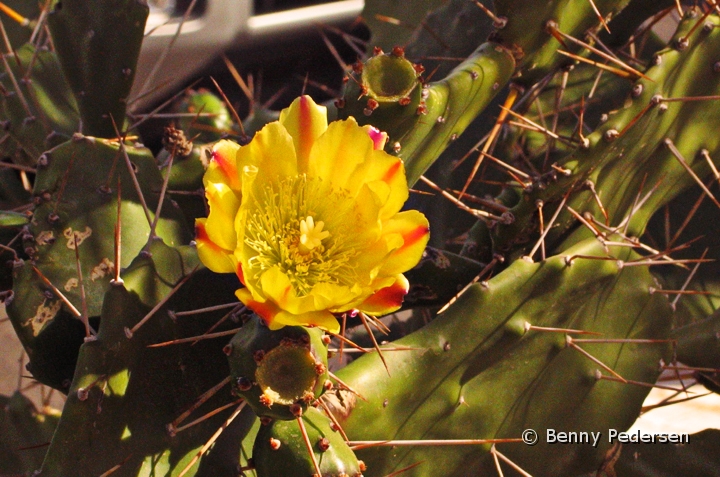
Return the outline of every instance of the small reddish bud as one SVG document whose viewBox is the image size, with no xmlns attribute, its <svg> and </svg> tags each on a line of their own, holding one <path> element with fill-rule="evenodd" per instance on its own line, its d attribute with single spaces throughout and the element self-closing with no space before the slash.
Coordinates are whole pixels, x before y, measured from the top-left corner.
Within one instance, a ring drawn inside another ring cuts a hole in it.
<svg viewBox="0 0 720 477">
<path fill-rule="evenodd" d="M 281 447 L 281 443 L 280 440 L 274 438 L 270 438 L 269 440 L 270 448 L 273 450 L 277 450 Z"/>
<path fill-rule="evenodd" d="M 359 74 L 361 74 L 363 70 L 364 66 L 362 62 L 361 61 L 357 61 L 352 65 L 352 69 L 354 73 Z"/>
<path fill-rule="evenodd" d="M 392 55 L 400 58 L 404 57 L 405 52 L 403 47 L 399 46 L 395 46 L 392 50 Z"/>
<path fill-rule="evenodd" d="M 346 103 L 345 99 L 341 98 L 334 101 L 335 108 L 342 109 L 345 107 Z"/>
<path fill-rule="evenodd" d="M 261 363 L 265 356 L 265 351 L 263 350 L 258 350 L 253 353 L 254 362 L 255 361 L 257 365 L 261 364 Z"/>
<path fill-rule="evenodd" d="M 228 356 L 230 356 L 232 353 L 233 348 L 231 344 L 228 344 L 223 347 L 223 352 Z"/>
<path fill-rule="evenodd" d="M 317 445 L 321 452 L 323 452 L 327 451 L 330 447 L 330 441 L 326 437 L 322 437 L 324 438 L 319 439 Z"/>
<path fill-rule="evenodd" d="M 415 71 L 418 75 L 421 75 L 425 70 L 424 66 L 421 64 L 414 64 L 413 67 Z"/>
<path fill-rule="evenodd" d="M 376 56 L 380 55 L 384 53 L 381 47 L 375 46 L 373 50 L 373 55 Z"/>
<path fill-rule="evenodd" d="M 290 412 L 296 417 L 301 417 L 303 413 L 303 410 L 301 405 L 297 404 L 291 404 L 289 408 Z"/>
<path fill-rule="evenodd" d="M 411 103 L 411 99 L 408 97 L 403 97 L 398 100 L 398 104 L 401 106 L 406 106 L 410 104 Z"/>
<path fill-rule="evenodd" d="M 319 361 L 315 363 L 315 371 L 317 375 L 321 375 L 325 373 L 327 369 L 325 365 L 321 362 L 320 363 Z"/>
</svg>

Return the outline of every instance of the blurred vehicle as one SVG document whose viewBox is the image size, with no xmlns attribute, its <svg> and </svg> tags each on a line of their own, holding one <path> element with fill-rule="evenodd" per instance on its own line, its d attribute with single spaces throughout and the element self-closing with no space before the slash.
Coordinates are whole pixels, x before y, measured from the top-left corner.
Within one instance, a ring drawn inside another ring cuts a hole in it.
<svg viewBox="0 0 720 477">
<path fill-rule="evenodd" d="M 176 91 L 191 78 L 196 77 L 223 53 L 232 53 L 234 58 L 257 57 L 266 53 L 271 46 L 283 45 L 288 48 L 302 44 L 303 36 L 315 34 L 320 25 L 341 26 L 350 24 L 358 17 L 363 7 L 363 0 L 344 0 L 340 1 L 318 0 L 149 0 L 151 12 L 146 25 L 146 38 L 143 44 L 133 91 L 130 97 L 139 98 L 133 104 L 133 110 L 141 110 Z"/>
</svg>

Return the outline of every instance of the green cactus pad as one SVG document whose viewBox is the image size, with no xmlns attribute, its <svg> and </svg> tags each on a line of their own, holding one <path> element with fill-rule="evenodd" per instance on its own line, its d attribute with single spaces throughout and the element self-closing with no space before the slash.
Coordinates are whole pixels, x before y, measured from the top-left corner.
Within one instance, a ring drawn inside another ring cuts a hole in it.
<svg viewBox="0 0 720 477">
<path fill-rule="evenodd" d="M 631 260 L 638 257 L 624 248 L 610 253 L 611 260 L 578 258 L 572 256 L 607 257 L 602 245 L 592 239 L 538 264 L 519 260 L 487 283 L 473 285 L 450 308 L 423 329 L 393 343 L 419 350 L 384 354 L 390 376 L 376 353 L 363 356 L 337 373 L 342 380 L 362 394 L 365 400 L 343 392 L 334 412 L 347 433 L 357 440 L 519 438 L 524 429 L 532 428 L 543 436 L 546 429 L 605 432 L 609 429 L 627 429 L 635 419 L 649 388 L 597 379 L 598 373 L 611 376 L 609 372 L 567 344 L 566 333 L 525 329 L 528 325 L 600 332 L 602 338 L 668 339 L 671 311 L 666 298 L 648 293 L 655 282 L 646 267 L 619 267 L 617 260 Z M 410 476 L 465 475 L 492 475 L 494 465 L 487 446 L 369 448 L 358 452 L 374 476 L 382 476 L 420 461 L 425 462 L 406 473 Z M 575 475 L 596 469 L 608 448 L 607 439 L 598 446 L 555 446 L 544 443 L 544 436 L 534 448 L 521 443 L 499 444 L 497 449 L 531 474 L 545 476 Z M 659 373 L 659 359 L 670 360 L 670 345 L 666 342 L 647 344 L 626 343 L 584 344 L 576 343 L 625 378 L 653 384 Z M 586 336 L 571 335 L 575 340 Z"/>
<path fill-rule="evenodd" d="M 139 0 L 96 0 L 90 3 L 80 0 L 55 0 L 50 7 L 51 11 L 48 16 L 48 24 L 64 74 L 74 93 L 79 106 L 84 133 L 88 135 L 109 138 L 117 136 L 113 119 L 118 131 L 123 129 L 128 96 L 132 86 L 149 9 L 147 2 Z"/>
<path fill-rule="evenodd" d="M 117 267 L 126 267 L 147 243 L 150 227 L 118 143 L 78 135 L 72 140 L 44 154 L 40 160 L 34 188 L 34 197 L 37 204 L 30 226 L 24 236 L 24 248 L 31 258 L 14 269 L 14 298 L 8 307 L 8 313 L 30 358 L 30 368 L 37 379 L 53 387 L 67 391 L 67 385 L 72 377 L 72 360 L 84 335 L 82 326 L 42 277 L 48 280 L 80 311 L 85 305 L 89 318 L 100 315 L 105 293 Z M 126 150 L 134 169 L 152 216 L 157 207 L 162 180 L 154 159 L 146 148 L 128 145 Z M 155 232 L 173 246 L 188 243 L 191 237 L 179 210 L 166 201 Z M 121 264 L 115 264 L 115 242 L 113 238 L 117 216 L 117 192 L 118 177 L 121 182 Z M 83 285 L 81 290 L 77 266 L 76 251 L 82 273 Z M 55 317 L 61 318 L 53 325 Z"/>
<path fill-rule="evenodd" d="M 82 345 L 73 381 L 63 413 L 39 476 L 98 476 L 118 465 L 113 475 L 123 476 L 154 475 L 178 475 L 233 411 L 229 409 L 199 424 L 175 433 L 168 430 L 168 425 L 192 405 L 201 394 L 224 380 L 228 371 L 221 340 L 202 340 L 192 347 L 188 344 L 154 347 L 150 345 L 180 338 L 200 335 L 216 322 L 222 312 L 206 313 L 172 320 L 167 311 L 201 308 L 213 303 L 232 300 L 235 283 L 199 267 L 197 257 L 191 247 L 173 248 L 156 239 L 146 253 L 136 258 L 122 275 L 123 283 L 115 282 L 107 292 L 103 307 L 97 339 Z M 233 402 L 226 385 L 184 421 L 183 425 L 221 406 Z M 194 271 L 197 270 L 166 304 L 128 338 L 128 330 L 136 326 L 157 303 L 159 298 L 165 298 L 174 286 Z M 236 461 L 225 461 L 222 476 L 236 467 Z M 197 463 L 187 475 L 196 475 Z M 246 411 L 245 415 L 252 419 L 252 412 Z M 234 456 L 239 454 L 236 441 Z"/>
<path fill-rule="evenodd" d="M 27 44 L 17 49 L 13 56 L 7 60 L 10 70 L 0 75 L 0 83 L 5 92 L 0 97 L 0 120 L 9 137 L 0 144 L 0 155 L 12 157 L 17 163 L 30 167 L 35 167 L 38 157 L 46 150 L 69 138 L 79 127 L 79 119 L 78 108 L 71 90 L 63 78 L 57 55 L 53 52 Z M 32 81 L 22 80 L 26 76 L 31 77 Z"/>
</svg>

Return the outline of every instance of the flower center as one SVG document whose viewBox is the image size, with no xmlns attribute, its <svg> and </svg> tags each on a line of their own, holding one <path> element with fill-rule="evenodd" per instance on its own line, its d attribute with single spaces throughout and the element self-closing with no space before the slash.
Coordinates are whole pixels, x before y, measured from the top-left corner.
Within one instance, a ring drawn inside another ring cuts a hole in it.
<svg viewBox="0 0 720 477">
<path fill-rule="evenodd" d="M 350 286 L 357 280 L 352 258 L 357 255 L 357 245 L 350 226 L 354 221 L 347 219 L 358 214 L 354 211 L 354 202 L 345 191 L 339 190 L 328 191 L 319 179 L 299 175 L 265 187 L 253 196 L 248 212 L 244 241 L 248 270 L 243 269 L 246 280 L 250 280 L 259 285 L 260 276 L 267 270 L 277 266 L 289 279 L 299 297 L 310 293 L 317 283 L 329 283 Z"/>
</svg>

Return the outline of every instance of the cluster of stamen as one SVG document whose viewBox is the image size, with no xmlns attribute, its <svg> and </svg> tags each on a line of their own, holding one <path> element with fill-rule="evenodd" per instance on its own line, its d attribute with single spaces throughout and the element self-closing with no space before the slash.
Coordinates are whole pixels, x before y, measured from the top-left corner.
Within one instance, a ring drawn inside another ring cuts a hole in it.
<svg viewBox="0 0 720 477">
<path fill-rule="evenodd" d="M 332 191 L 329 197 L 321 192 L 318 182 L 301 175 L 286 179 L 273 186 L 268 185 L 255 197 L 256 203 L 248 215 L 245 230 L 244 244 L 254 252 L 248 262 L 249 270 L 244 270 L 246 280 L 258 281 L 264 271 L 277 266 L 288 277 L 299 297 L 309 294 L 316 283 L 328 283 L 351 285 L 355 277 L 352 259 L 357 253 L 348 227 L 343 230 L 324 230 L 327 221 L 315 220 L 330 212 L 320 213 L 322 206 L 329 210 L 331 204 L 336 207 L 344 198 L 342 192 Z"/>
</svg>

